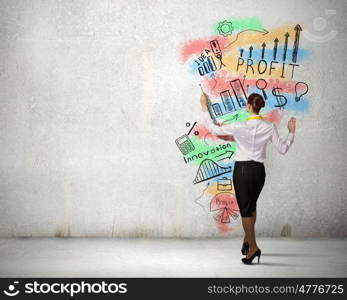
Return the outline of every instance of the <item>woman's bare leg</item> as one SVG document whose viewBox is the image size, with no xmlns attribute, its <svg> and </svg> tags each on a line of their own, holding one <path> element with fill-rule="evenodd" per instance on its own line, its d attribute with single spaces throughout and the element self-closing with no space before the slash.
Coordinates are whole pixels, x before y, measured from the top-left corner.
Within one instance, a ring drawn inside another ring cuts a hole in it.
<svg viewBox="0 0 347 300">
<path fill-rule="evenodd" d="M 251 217 L 253 220 L 253 227 L 256 221 L 256 212 L 255 210 L 252 214 L 252 217 Z M 249 240 L 247 234 L 246 230 L 245 233 L 243 242 L 244 241 L 245 242 Z"/>
<path fill-rule="evenodd" d="M 249 245 L 249 249 L 248 253 L 246 257 L 248 258 L 254 254 L 258 247 L 256 243 L 255 233 L 254 222 L 255 219 L 253 214 L 252 217 L 242 217 L 242 223 Z"/>
<path fill-rule="evenodd" d="M 247 242 L 248 240 L 246 233 L 245 231 L 243 242 Z"/>
</svg>

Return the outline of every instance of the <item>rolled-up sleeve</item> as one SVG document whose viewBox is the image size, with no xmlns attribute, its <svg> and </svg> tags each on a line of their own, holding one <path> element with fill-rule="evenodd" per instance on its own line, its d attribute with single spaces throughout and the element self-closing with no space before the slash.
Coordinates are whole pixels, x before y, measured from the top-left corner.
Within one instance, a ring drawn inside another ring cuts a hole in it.
<svg viewBox="0 0 347 300">
<path fill-rule="evenodd" d="M 292 133 L 288 133 L 288 135 L 285 140 L 282 140 L 279 135 L 277 127 L 275 124 L 273 124 L 271 140 L 272 144 L 274 145 L 278 152 L 284 155 L 289 149 L 293 143 L 294 139 L 294 134 Z"/>
</svg>

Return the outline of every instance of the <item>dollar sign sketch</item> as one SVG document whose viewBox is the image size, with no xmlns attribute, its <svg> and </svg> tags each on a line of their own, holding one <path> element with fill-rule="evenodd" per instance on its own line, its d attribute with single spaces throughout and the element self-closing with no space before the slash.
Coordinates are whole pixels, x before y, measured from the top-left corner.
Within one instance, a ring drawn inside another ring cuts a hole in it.
<svg viewBox="0 0 347 300">
<path fill-rule="evenodd" d="M 278 105 L 275 105 L 275 107 L 279 107 L 280 109 L 284 109 L 284 107 L 287 103 L 287 98 L 283 95 L 278 92 L 278 90 L 282 90 L 282 88 L 276 87 L 274 89 L 273 87 L 272 93 L 276 98 Z M 283 97 L 283 101 L 282 99 Z"/>
</svg>

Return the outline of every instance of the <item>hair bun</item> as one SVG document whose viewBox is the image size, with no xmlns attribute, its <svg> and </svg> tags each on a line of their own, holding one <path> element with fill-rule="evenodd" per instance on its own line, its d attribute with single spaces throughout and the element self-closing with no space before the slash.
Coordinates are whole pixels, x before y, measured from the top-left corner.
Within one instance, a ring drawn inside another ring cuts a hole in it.
<svg viewBox="0 0 347 300">
<path fill-rule="evenodd" d="M 265 103 L 263 99 L 261 98 L 256 98 L 256 106 L 260 108 L 264 107 L 265 105 Z"/>
<path fill-rule="evenodd" d="M 252 93 L 252 94 L 248 96 L 247 103 L 251 105 L 254 112 L 258 113 L 261 108 L 264 107 L 265 107 L 265 102 L 263 96 L 257 93 Z"/>
</svg>

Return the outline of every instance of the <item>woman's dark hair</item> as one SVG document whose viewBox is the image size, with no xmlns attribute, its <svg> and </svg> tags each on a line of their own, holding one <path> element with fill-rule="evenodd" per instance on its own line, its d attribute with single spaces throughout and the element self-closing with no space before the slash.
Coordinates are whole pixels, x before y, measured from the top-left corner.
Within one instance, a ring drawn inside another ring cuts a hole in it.
<svg viewBox="0 0 347 300">
<path fill-rule="evenodd" d="M 253 93 L 248 96 L 248 99 L 247 103 L 251 105 L 254 112 L 258 114 L 261 108 L 265 106 L 265 102 L 262 95 L 255 93 Z"/>
</svg>

